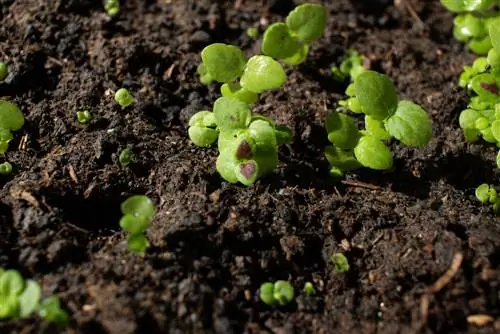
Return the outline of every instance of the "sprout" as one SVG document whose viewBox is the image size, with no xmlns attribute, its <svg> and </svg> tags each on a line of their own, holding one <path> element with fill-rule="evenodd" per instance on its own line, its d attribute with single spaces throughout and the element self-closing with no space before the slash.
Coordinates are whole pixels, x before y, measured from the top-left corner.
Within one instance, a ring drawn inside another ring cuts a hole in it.
<svg viewBox="0 0 500 334">
<path fill-rule="evenodd" d="M 122 229 L 129 233 L 127 243 L 129 251 L 142 255 L 144 255 L 146 250 L 150 245 L 144 233 L 149 227 L 156 212 L 156 208 L 152 201 L 147 196 L 141 195 L 135 195 L 130 197 L 121 204 L 121 211 L 123 215 L 120 221 L 120 225 Z"/>
<path fill-rule="evenodd" d="M 216 129 L 216 122 L 215 117 L 213 113 L 209 111 L 200 111 L 191 117 L 189 121 L 189 128 L 188 133 L 191 140 L 195 145 L 202 147 L 207 147 L 213 144 L 217 140 L 219 132 Z"/>
<path fill-rule="evenodd" d="M 78 111 L 77 114 L 77 119 L 80 124 L 86 124 L 90 122 L 91 118 L 92 118 L 90 113 L 89 110 L 84 110 L 82 111 Z"/>
<path fill-rule="evenodd" d="M 238 47 L 221 43 L 216 43 L 208 46 L 203 49 L 201 55 L 204 67 L 202 68 L 211 79 L 221 83 L 227 83 L 232 81 L 241 76 L 246 64 L 246 58 L 243 53 Z"/>
<path fill-rule="evenodd" d="M 4 100 L 0 100 L 0 154 L 4 154 L 8 148 L 8 144 L 13 138 L 12 131 L 16 131 L 22 128 L 24 124 L 24 117 L 19 108 L 10 102 Z"/>
<path fill-rule="evenodd" d="M 257 28 L 253 27 L 248 27 L 246 31 L 247 36 L 251 37 L 250 38 L 255 40 L 258 39 L 259 35 L 259 32 Z"/>
<path fill-rule="evenodd" d="M 119 160 L 118 158 L 120 165 L 124 168 L 128 166 L 128 165 L 134 161 L 134 155 L 130 148 L 124 148 L 119 155 Z"/>
<path fill-rule="evenodd" d="M 349 76 L 353 82 L 357 77 L 360 74 L 366 70 L 363 65 L 364 65 L 364 56 L 359 54 L 355 49 L 351 49 L 347 51 L 347 54 L 341 63 L 339 67 L 333 66 L 331 69 L 333 76 L 336 81 L 342 82 L 346 80 Z"/>
<path fill-rule="evenodd" d="M 113 17 L 117 15 L 120 11 L 120 1 L 118 0 L 106 0 L 105 3 L 105 9 L 107 13 L 110 17 Z"/>
<path fill-rule="evenodd" d="M 330 258 L 333 264 L 336 271 L 342 273 L 349 271 L 350 267 L 347 258 L 341 253 L 334 253 Z"/>
<path fill-rule="evenodd" d="M 115 96 L 115 101 L 123 108 L 125 108 L 129 106 L 133 103 L 133 97 L 126 88 L 121 88 L 116 91 Z"/>
<path fill-rule="evenodd" d="M 6 63 L 2 62 L 0 62 L 0 81 L 6 80 L 5 79 L 8 75 L 8 67 Z"/>
<path fill-rule="evenodd" d="M 288 304 L 293 301 L 294 297 L 294 288 L 290 283 L 286 281 L 278 280 L 274 284 L 269 282 L 263 283 L 260 288 L 259 292 L 259 296 L 261 300 L 266 304 L 272 306 L 278 305 L 283 306 Z"/>
<path fill-rule="evenodd" d="M 42 294 L 41 289 L 38 283 L 30 279 L 24 280 L 20 273 L 14 270 L 5 270 L 0 267 L 0 319 L 15 318 L 27 318 L 37 311 L 40 317 L 45 320 L 60 325 L 66 325 L 69 320 L 67 313 L 60 308 L 59 300 L 55 297 L 50 297 L 41 301 Z"/>
<path fill-rule="evenodd" d="M 311 296 L 316 294 L 316 291 L 312 283 L 310 282 L 306 282 L 303 289 L 304 293 L 308 296 Z"/>
<path fill-rule="evenodd" d="M 374 119 L 383 120 L 390 116 L 396 111 L 398 104 L 398 99 L 396 90 L 391 80 L 385 75 L 372 71 L 365 71 L 357 77 L 354 83 L 356 93 L 356 97 L 360 104 L 363 112 Z"/>
<path fill-rule="evenodd" d="M 494 213 L 498 213 L 500 208 L 500 198 L 495 188 L 487 184 L 482 184 L 476 188 L 475 193 L 476 198 L 482 203 L 485 204 L 490 204 L 493 209 Z"/>
<path fill-rule="evenodd" d="M 5 162 L 0 164 L 0 174 L 3 175 L 7 175 L 11 174 L 12 170 L 12 166 L 9 162 Z"/>
</svg>

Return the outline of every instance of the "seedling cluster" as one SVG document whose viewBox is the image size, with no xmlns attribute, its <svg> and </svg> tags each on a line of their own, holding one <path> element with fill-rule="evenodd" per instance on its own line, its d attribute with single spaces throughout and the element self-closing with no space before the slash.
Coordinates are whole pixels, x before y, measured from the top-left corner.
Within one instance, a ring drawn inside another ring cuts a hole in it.
<svg viewBox="0 0 500 334">
<path fill-rule="evenodd" d="M 273 306 L 284 306 L 288 304 L 293 301 L 294 297 L 294 288 L 288 281 L 279 280 L 274 283 L 268 282 L 264 283 L 260 286 L 259 293 L 259 297 L 261 301 L 268 305 Z"/>
<path fill-rule="evenodd" d="M 465 43 L 470 50 L 479 55 L 486 55 L 492 46 L 492 42 L 488 33 L 489 28 L 494 25 L 499 13 L 493 10 L 495 5 L 500 4 L 499 0 L 477 0 L 473 1 L 467 0 L 441 0 L 441 3 L 450 11 L 458 14 L 454 20 L 454 26 L 453 33 L 455 38 L 461 42 Z"/>
<path fill-rule="evenodd" d="M 333 77 L 336 81 L 343 82 L 350 77 L 353 82 L 357 77 L 358 75 L 365 71 L 364 63 L 365 59 L 363 55 L 359 54 L 355 49 L 349 49 L 346 55 L 343 60 L 339 66 L 334 65 L 331 69 Z"/>
<path fill-rule="evenodd" d="M 143 256 L 150 245 L 144 233 L 149 227 L 156 212 L 156 208 L 152 201 L 147 196 L 141 195 L 135 195 L 130 197 L 121 204 L 121 211 L 123 215 L 120 221 L 121 228 L 129 233 L 127 241 L 128 250 Z"/>
<path fill-rule="evenodd" d="M 387 170 L 393 167 L 393 155 L 389 148 L 384 142 L 394 137 L 408 147 L 423 147 L 429 142 L 432 136 L 432 125 L 428 115 L 425 110 L 413 102 L 405 100 L 399 100 L 396 89 L 390 78 L 385 75 L 370 70 L 361 70 L 357 68 L 355 74 L 355 80 L 346 90 L 349 99 L 338 103 L 354 113 L 361 113 L 365 115 L 365 129 L 360 131 L 357 126 L 353 117 L 338 111 L 331 112 L 326 118 L 326 128 L 329 140 L 333 145 L 326 148 L 325 155 L 332 167 L 330 173 L 335 176 L 343 176 L 344 172 L 364 167 L 376 170 Z"/>
<path fill-rule="evenodd" d="M 500 210 L 500 197 L 497 192 L 495 188 L 487 184 L 482 184 L 476 188 L 475 193 L 477 199 L 482 203 L 491 205 L 492 208 L 495 213 L 498 213 Z"/>
<path fill-rule="evenodd" d="M 0 100 L 0 154 L 3 154 L 7 151 L 9 142 L 14 138 L 12 132 L 20 130 L 24 124 L 24 117 L 23 115 L 17 106 L 10 102 L 5 100 Z"/>
<path fill-rule="evenodd" d="M 247 59 L 242 50 L 235 46 L 218 43 L 207 46 L 201 53 L 202 63 L 198 68 L 201 82 L 205 84 L 215 81 L 222 84 L 220 89 L 222 96 L 214 102 L 213 111 L 204 110 L 197 113 L 190 119 L 188 132 L 191 140 L 196 146 L 207 147 L 218 141 L 219 156 L 216 165 L 217 171 L 227 181 L 233 183 L 239 182 L 245 185 L 251 185 L 259 178 L 270 173 L 278 166 L 278 146 L 291 140 L 291 132 L 288 128 L 274 124 L 272 120 L 264 116 L 252 113 L 250 106 L 258 101 L 259 94 L 282 87 L 286 80 L 285 71 L 278 60 L 290 65 L 296 65 L 306 60 L 310 44 L 322 36 L 326 23 L 326 12 L 323 6 L 315 4 L 304 4 L 295 8 L 286 18 L 286 23 L 280 22 L 272 24 L 264 33 L 262 44 L 262 55 L 255 55 Z"/>
<path fill-rule="evenodd" d="M 42 300 L 42 294 L 41 289 L 38 283 L 30 279 L 24 280 L 20 273 L 14 270 L 5 270 L 0 267 L 0 319 L 15 318 L 29 318 L 33 313 L 37 313 L 41 318 L 47 321 L 52 322 L 58 325 L 66 325 L 69 321 L 69 317 L 65 311 L 61 309 L 59 299 L 53 296 Z"/>
</svg>

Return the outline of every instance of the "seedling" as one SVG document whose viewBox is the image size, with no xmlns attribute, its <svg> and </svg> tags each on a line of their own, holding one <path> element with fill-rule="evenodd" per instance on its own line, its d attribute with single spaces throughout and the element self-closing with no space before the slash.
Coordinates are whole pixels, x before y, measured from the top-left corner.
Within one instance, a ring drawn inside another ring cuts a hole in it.
<svg viewBox="0 0 500 334">
<path fill-rule="evenodd" d="M 350 49 L 341 63 L 338 67 L 336 65 L 332 66 L 331 70 L 334 78 L 337 81 L 342 82 L 350 77 L 353 82 L 357 77 L 357 76 L 366 70 L 364 66 L 364 56 L 360 54 L 354 49 Z"/>
<path fill-rule="evenodd" d="M 304 293 L 308 296 L 312 296 L 316 294 L 316 291 L 312 283 L 310 282 L 306 282 L 303 289 Z"/>
<path fill-rule="evenodd" d="M 121 152 L 118 159 L 121 166 L 124 168 L 126 167 L 134 161 L 134 155 L 130 148 L 126 148 L 121 151 Z"/>
<path fill-rule="evenodd" d="M 127 241 L 128 249 L 129 251 L 143 256 L 150 245 L 144 233 L 151 224 L 153 218 L 156 213 L 156 208 L 152 201 L 147 196 L 141 195 L 135 195 L 130 197 L 121 204 L 121 211 L 123 215 L 120 221 L 120 225 L 122 229 L 129 233 Z"/>
<path fill-rule="evenodd" d="M 105 5 L 105 9 L 107 13 L 110 17 L 114 17 L 115 16 L 120 12 L 120 1 L 118 0 L 106 0 Z"/>
<path fill-rule="evenodd" d="M 8 148 L 8 144 L 13 138 L 12 131 L 16 131 L 22 128 L 24 124 L 24 117 L 23 115 L 17 106 L 8 101 L 0 100 L 0 154 L 4 154 Z"/>
<path fill-rule="evenodd" d="M 293 301 L 294 297 L 294 288 L 290 283 L 286 281 L 278 280 L 274 284 L 269 282 L 263 283 L 260 288 L 259 292 L 259 296 L 262 302 L 268 305 L 273 306 L 279 305 L 284 306 L 288 304 Z"/>
<path fill-rule="evenodd" d="M 259 35 L 259 32 L 257 28 L 253 27 L 248 27 L 246 31 L 247 36 L 254 40 L 258 39 Z"/>
<path fill-rule="evenodd" d="M 217 140 L 219 133 L 215 126 L 217 126 L 214 114 L 209 111 L 200 111 L 191 117 L 189 121 L 189 128 L 188 133 L 191 140 L 195 145 L 202 147 L 207 147 L 213 144 Z"/>
<path fill-rule="evenodd" d="M 486 184 L 480 184 L 475 191 L 475 195 L 476 197 L 481 203 L 486 204 L 490 204 L 492 207 L 494 212 L 497 213 L 500 211 L 500 198 L 495 188 Z"/>
<path fill-rule="evenodd" d="M 116 91 L 115 96 L 115 101 L 123 108 L 125 108 L 129 106 L 133 103 L 133 97 L 126 88 L 121 88 Z"/>
<path fill-rule="evenodd" d="M 2 62 L 0 62 L 0 81 L 6 80 L 5 79 L 8 75 L 8 68 L 6 63 Z"/>
<path fill-rule="evenodd" d="M 408 147 L 423 147 L 429 142 L 432 136 L 432 126 L 428 115 L 421 107 L 410 101 L 399 100 L 393 83 L 387 76 L 373 71 L 364 70 L 357 74 L 353 84 L 345 90 L 350 99 L 338 104 L 350 108 L 354 113 L 365 113 L 365 130 L 359 131 L 352 117 L 337 111 L 329 113 L 326 120 L 326 128 L 329 140 L 334 145 L 325 149 L 325 155 L 332 167 L 330 172 L 333 176 L 340 177 L 347 171 L 353 170 L 363 166 L 369 168 L 377 170 L 387 170 L 393 167 L 393 156 L 389 148 L 383 141 L 388 140 L 394 137 Z"/>
<path fill-rule="evenodd" d="M 326 19 L 327 15 L 324 6 L 317 4 L 303 4 L 296 7 L 287 17 L 285 22 L 278 22 L 269 26 L 264 33 L 261 49 L 263 54 L 281 60 L 290 65 L 296 65 L 302 63 L 307 57 L 310 44 L 322 37 L 326 24 Z"/>
<path fill-rule="evenodd" d="M 7 175 L 11 174 L 12 170 L 12 166 L 9 162 L 5 162 L 0 164 L 0 174 L 3 175 Z"/>
<path fill-rule="evenodd" d="M 477 0 L 473 1 L 465 0 L 441 0 L 441 2 L 449 11 L 457 13 L 467 12 L 480 11 L 484 11 L 490 9 L 493 5 L 498 4 L 498 0 Z"/>
<path fill-rule="evenodd" d="M 24 280 L 18 271 L 12 270 L 5 270 L 0 267 L 0 319 L 13 318 L 29 318 L 33 313 L 37 312 L 41 318 L 47 321 L 52 322 L 58 325 L 65 325 L 69 322 L 69 317 L 65 311 L 61 309 L 59 301 L 57 297 L 50 297 L 44 300 L 41 299 L 42 295 L 40 286 L 34 281 L 29 279 Z"/>
<path fill-rule="evenodd" d="M 338 272 L 343 273 L 349 271 L 350 267 L 347 258 L 341 253 L 334 253 L 330 258 L 334 266 L 334 269 Z"/>
<path fill-rule="evenodd" d="M 78 111 L 77 114 L 77 119 L 80 124 L 88 124 L 92 118 L 90 113 L 89 110 L 84 110 L 82 111 Z"/>
</svg>

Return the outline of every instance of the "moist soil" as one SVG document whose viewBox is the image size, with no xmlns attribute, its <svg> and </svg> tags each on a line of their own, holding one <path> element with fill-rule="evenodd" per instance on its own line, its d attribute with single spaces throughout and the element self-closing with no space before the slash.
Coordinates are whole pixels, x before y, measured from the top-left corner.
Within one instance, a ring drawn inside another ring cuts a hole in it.
<svg viewBox="0 0 500 334">
<path fill-rule="evenodd" d="M 14 167 L 13 175 L 0 177 L 0 266 L 19 270 L 26 277 L 32 277 L 42 284 L 44 295 L 57 294 L 72 317 L 65 333 L 492 333 L 500 331 L 500 230 L 497 217 L 474 198 L 474 188 L 483 182 L 499 184 L 494 147 L 467 144 L 458 125 L 458 115 L 468 102 L 465 92 L 457 87 L 457 78 L 463 66 L 474 59 L 451 35 L 453 17 L 437 1 L 337 0 L 326 3 L 330 15 L 324 38 L 313 45 L 307 63 L 287 70 L 288 82 L 279 90 L 263 94 L 254 110 L 294 129 L 294 142 L 281 148 L 279 169 L 250 187 L 225 183 L 215 171 L 216 149 L 200 149 L 191 144 L 186 133 L 187 120 L 198 110 L 209 109 L 219 95 L 217 85 L 202 86 L 196 74 L 202 48 L 215 41 L 240 45 L 248 55 L 258 52 L 259 44 L 244 33 L 249 26 L 264 29 L 267 24 L 283 19 L 295 5 L 290 1 L 131 0 L 124 3 L 118 17 L 109 20 L 100 1 L 1 0 L 0 58 L 10 65 L 10 75 L 0 86 L 0 96 L 13 100 L 25 113 L 26 125 L 14 138 L 5 157 Z M 395 157 L 395 170 L 385 173 L 363 170 L 348 174 L 344 182 L 333 182 L 321 152 L 328 143 L 323 125 L 326 113 L 342 98 L 346 85 L 334 82 L 329 69 L 351 47 L 367 56 L 367 65 L 392 77 L 402 97 L 418 102 L 432 115 L 435 136 L 427 148 L 412 150 L 391 142 Z M 126 251 L 125 234 L 119 229 L 120 203 L 132 194 L 147 194 L 157 203 L 158 212 L 147 234 L 152 245 L 143 259 Z M 261 282 L 288 279 L 297 289 L 293 304 L 280 308 L 270 308 L 255 298 Z M 0 333 L 54 333 L 58 330 L 37 319 L 0 321 Z M 123 110 L 113 101 L 113 91 L 126 86 L 136 97 L 135 105 Z M 351 266 L 348 273 L 337 273 L 329 259 L 334 252 L 344 252 Z M 126 169 L 119 166 L 118 153 L 128 146 L 136 154 L 136 161 Z M 88 108 L 94 118 L 88 126 L 78 125 L 75 112 Z M 307 298 L 301 290 L 306 281 L 314 282 L 318 294 Z M 471 322 L 468 315 L 490 315 L 489 321 Z M 432 285 L 444 274 L 444 284 Z"/>
</svg>

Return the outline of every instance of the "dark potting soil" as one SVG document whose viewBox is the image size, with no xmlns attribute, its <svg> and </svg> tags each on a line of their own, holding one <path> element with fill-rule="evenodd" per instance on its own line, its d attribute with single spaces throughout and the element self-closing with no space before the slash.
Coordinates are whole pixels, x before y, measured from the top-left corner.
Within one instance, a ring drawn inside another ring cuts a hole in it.
<svg viewBox="0 0 500 334">
<path fill-rule="evenodd" d="M 186 126 L 189 117 L 199 110 L 208 109 L 219 95 L 216 85 L 202 86 L 196 74 L 202 48 L 212 42 L 234 43 L 252 55 L 260 46 L 246 35 L 246 28 L 281 20 L 295 5 L 290 1 L 126 0 L 117 19 L 109 20 L 100 1 L 0 0 L 0 59 L 10 64 L 10 76 L 0 86 L 0 97 L 12 99 L 26 115 L 26 124 L 13 141 L 5 158 L 15 166 L 13 175 L 0 178 L 0 266 L 18 270 L 41 283 L 45 295 L 57 294 L 72 317 L 67 333 L 490 333 L 500 331 L 500 239 L 498 219 L 474 198 L 474 187 L 484 182 L 499 184 L 494 147 L 466 144 L 458 125 L 458 113 L 466 106 L 467 96 L 456 84 L 461 67 L 474 59 L 451 35 L 453 17 L 436 1 L 389 1 L 337 0 L 326 3 L 330 14 L 325 37 L 312 46 L 307 63 L 287 70 L 289 79 L 282 89 L 264 94 L 254 110 L 294 129 L 294 142 L 281 148 L 279 169 L 250 187 L 226 184 L 215 171 L 216 150 L 195 148 L 187 139 Z M 346 87 L 332 80 L 329 67 L 340 60 L 349 47 L 367 55 L 371 68 L 390 75 L 402 96 L 415 101 L 429 111 L 434 123 L 434 139 L 425 149 L 408 149 L 395 142 L 391 144 L 395 154 L 395 171 L 385 173 L 362 170 L 348 175 L 345 183 L 333 183 L 321 151 L 328 144 L 323 124 L 327 110 L 335 107 Z M 148 235 L 152 245 L 144 259 L 128 252 L 118 224 L 120 203 L 131 194 L 147 194 L 159 207 Z M 292 305 L 274 310 L 258 301 L 255 294 L 261 282 L 287 279 L 295 285 L 297 297 Z M 55 333 L 55 329 L 36 319 L 0 321 L 0 333 Z M 112 91 L 124 86 L 137 97 L 133 106 L 122 111 L 114 102 Z M 329 258 L 333 252 L 345 252 L 352 268 L 346 275 L 335 272 Z M 464 259 L 440 291 L 428 290 L 462 254 Z M 138 159 L 129 169 L 119 167 L 117 153 L 129 146 Z M 75 112 L 88 108 L 94 118 L 88 126 L 78 125 Z M 479 326 L 467 323 L 467 315 L 487 314 L 494 320 Z M 301 291 L 306 280 L 314 283 L 318 294 L 307 298 Z"/>
</svg>

